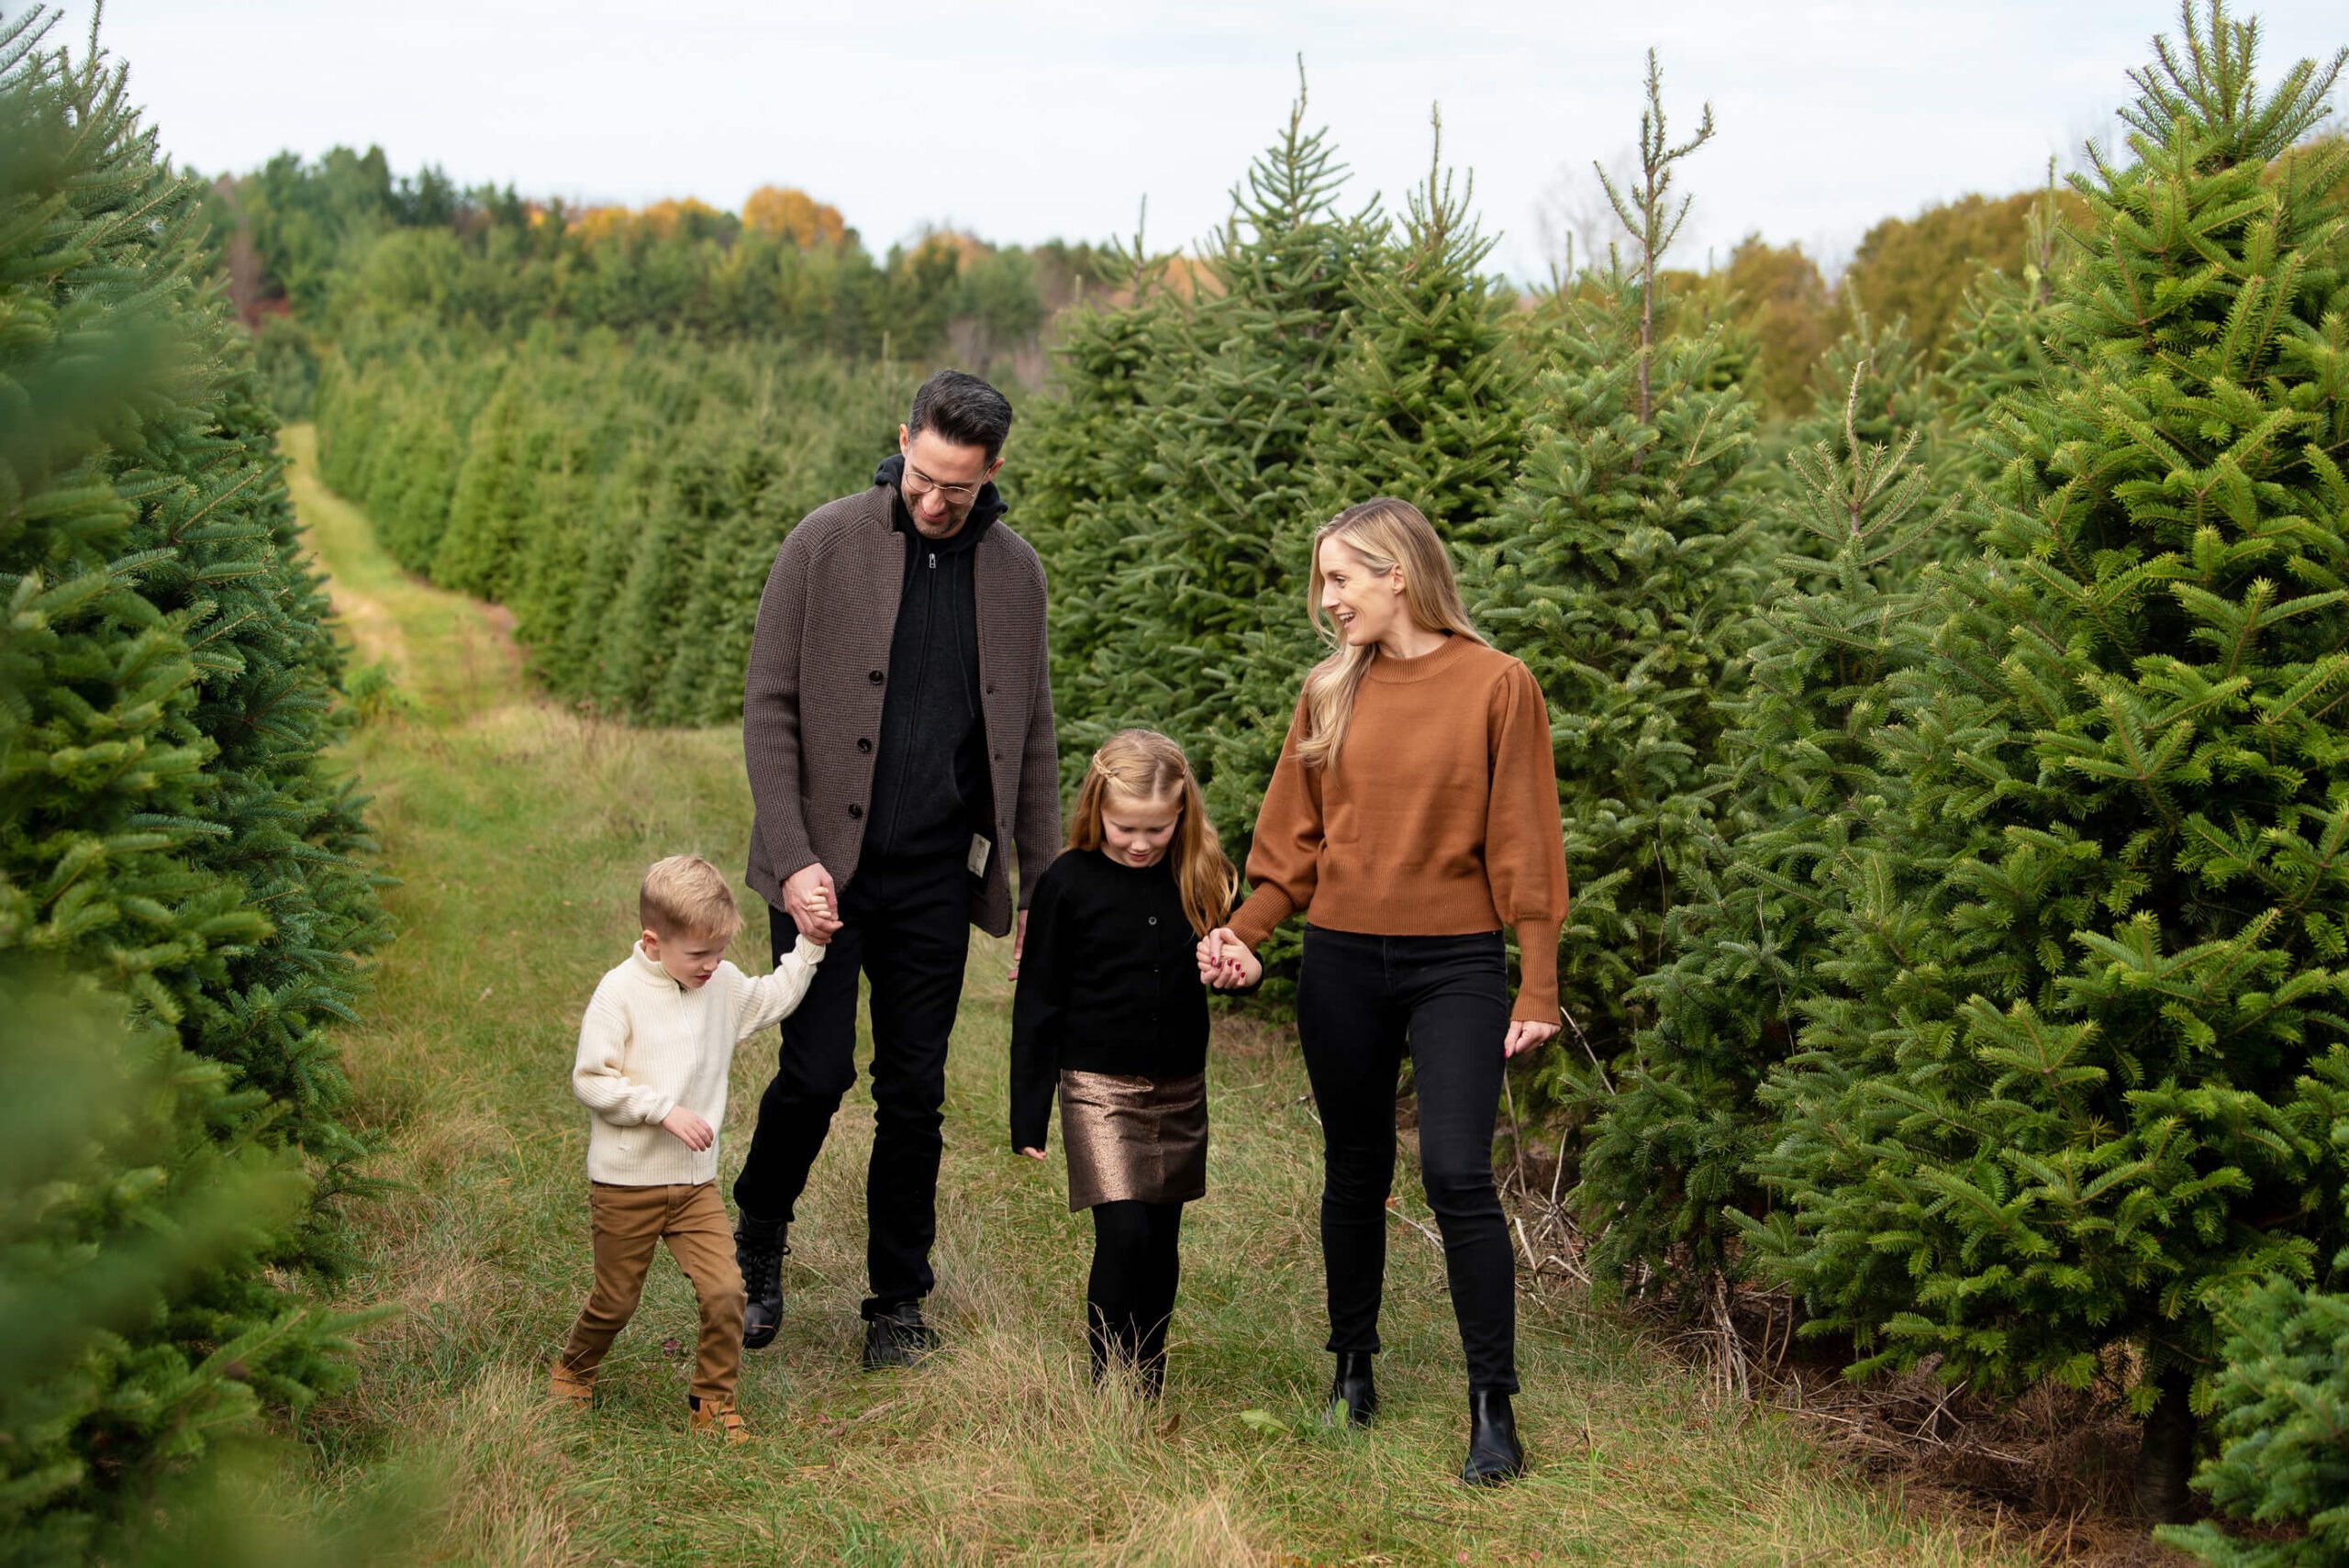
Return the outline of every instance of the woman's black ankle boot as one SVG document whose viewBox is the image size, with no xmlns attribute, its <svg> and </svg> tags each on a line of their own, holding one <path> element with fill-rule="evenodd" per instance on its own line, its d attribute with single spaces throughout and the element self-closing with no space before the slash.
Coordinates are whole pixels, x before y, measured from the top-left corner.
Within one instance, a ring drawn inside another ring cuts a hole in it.
<svg viewBox="0 0 2349 1568">
<path fill-rule="evenodd" d="M 1371 1423 L 1379 1404 L 1372 1369 L 1373 1357 L 1369 1352 L 1339 1351 L 1324 1423 L 1330 1426 L 1364 1427 Z"/>
<path fill-rule="evenodd" d="M 1524 1452 L 1516 1433 L 1510 1395 L 1502 1389 L 1471 1388 L 1471 1429 L 1468 1453 L 1460 1476 L 1462 1483 L 1472 1485 L 1496 1485 L 1521 1474 L 1525 1467 Z"/>
</svg>

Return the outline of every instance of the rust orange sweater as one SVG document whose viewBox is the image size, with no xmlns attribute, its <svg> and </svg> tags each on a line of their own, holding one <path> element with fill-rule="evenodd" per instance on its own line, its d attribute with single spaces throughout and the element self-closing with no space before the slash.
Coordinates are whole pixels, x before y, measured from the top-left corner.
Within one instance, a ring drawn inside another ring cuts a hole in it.
<svg viewBox="0 0 2349 1568">
<path fill-rule="evenodd" d="M 1378 656 L 1364 673 L 1342 749 L 1328 771 L 1306 766 L 1297 751 L 1305 715 L 1301 697 L 1258 818 L 1246 870 L 1253 891 L 1230 921 L 1231 930 L 1252 948 L 1292 913 L 1307 912 L 1320 928 L 1376 935 L 1456 935 L 1510 928 L 1520 941 L 1522 981 L 1512 1018 L 1555 1024 L 1559 1018 L 1556 964 L 1559 934 L 1569 900 L 1547 707 L 1537 684 L 1522 662 L 1489 647 L 1455 635 L 1439 650 L 1411 660 Z"/>
</svg>

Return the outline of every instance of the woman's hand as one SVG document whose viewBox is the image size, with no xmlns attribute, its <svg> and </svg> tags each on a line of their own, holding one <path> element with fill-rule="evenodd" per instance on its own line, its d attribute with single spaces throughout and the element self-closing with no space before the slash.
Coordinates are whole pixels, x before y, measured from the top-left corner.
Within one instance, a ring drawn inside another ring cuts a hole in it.
<svg viewBox="0 0 2349 1568">
<path fill-rule="evenodd" d="M 1201 983 L 1217 989 L 1230 989 L 1252 984 L 1254 977 L 1261 976 L 1261 965 L 1248 947 L 1228 926 L 1211 930 L 1197 945 L 1197 957 Z"/>
<path fill-rule="evenodd" d="M 1046 1158 L 1045 1151 L 1040 1148 L 1030 1147 L 1022 1147 L 1016 1151 L 1020 1155 L 1042 1162 Z"/>
<path fill-rule="evenodd" d="M 1505 1042 L 1505 1057 L 1509 1058 L 1538 1049 L 1561 1033 L 1561 1025 L 1530 1020 L 1515 1019 L 1510 1022 Z"/>
</svg>

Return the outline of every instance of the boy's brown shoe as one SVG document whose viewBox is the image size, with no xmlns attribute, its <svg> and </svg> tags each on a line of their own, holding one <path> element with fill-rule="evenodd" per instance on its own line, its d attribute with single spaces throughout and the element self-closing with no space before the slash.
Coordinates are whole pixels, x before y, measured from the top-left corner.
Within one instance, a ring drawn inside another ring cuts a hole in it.
<svg viewBox="0 0 2349 1568">
<path fill-rule="evenodd" d="M 696 1396 L 689 1396 L 690 1414 L 689 1426 L 694 1432 L 720 1432 L 729 1445 L 749 1442 L 751 1435 L 745 1421 L 730 1399 L 704 1400 Z"/>
<path fill-rule="evenodd" d="M 549 1396 L 553 1401 L 581 1411 L 587 1409 L 591 1402 L 593 1387 L 593 1373 L 582 1375 L 559 1361 L 552 1365 L 550 1378 Z"/>
</svg>

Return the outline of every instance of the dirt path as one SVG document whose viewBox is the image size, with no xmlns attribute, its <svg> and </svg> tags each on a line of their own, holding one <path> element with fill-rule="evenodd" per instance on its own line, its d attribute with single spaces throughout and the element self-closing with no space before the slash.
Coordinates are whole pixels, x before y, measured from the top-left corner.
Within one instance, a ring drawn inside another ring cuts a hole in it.
<svg viewBox="0 0 2349 1568">
<path fill-rule="evenodd" d="M 515 619 L 507 608 L 447 593 L 404 571 L 375 542 L 371 526 L 359 510 L 326 488 L 317 474 L 316 429 L 304 423 L 281 431 L 289 495 L 307 530 L 342 629 L 351 639 L 356 664 L 384 664 L 398 688 L 443 719 L 539 703 L 528 682 L 526 658 L 514 638 Z"/>
</svg>

